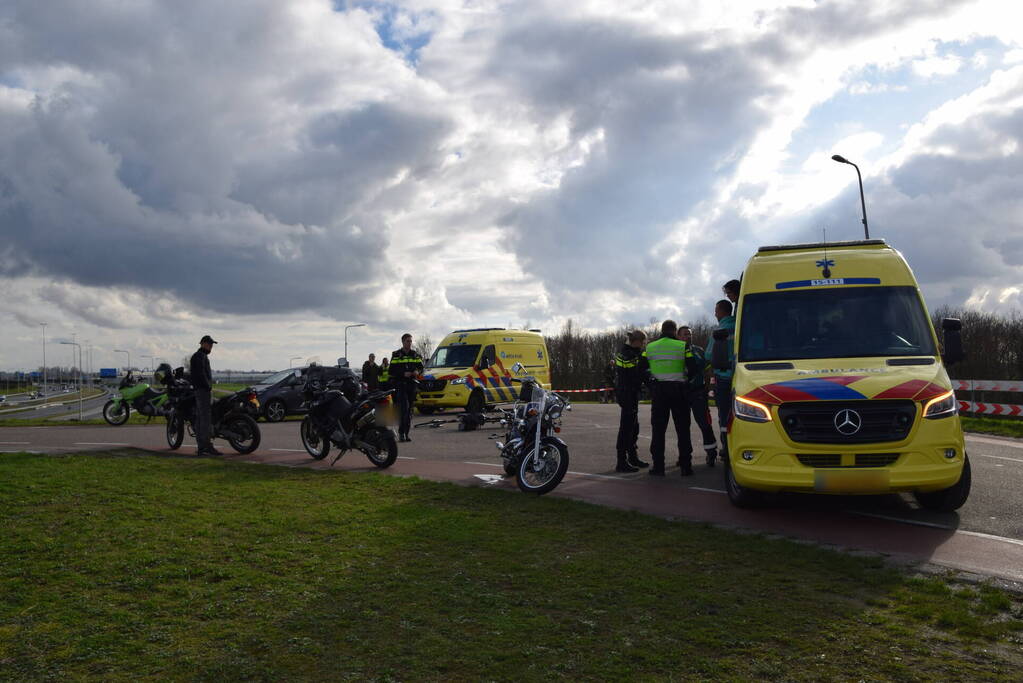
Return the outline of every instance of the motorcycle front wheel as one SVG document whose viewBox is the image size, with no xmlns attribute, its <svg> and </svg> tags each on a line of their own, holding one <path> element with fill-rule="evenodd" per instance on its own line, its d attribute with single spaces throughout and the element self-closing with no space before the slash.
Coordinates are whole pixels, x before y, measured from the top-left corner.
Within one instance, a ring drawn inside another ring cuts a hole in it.
<svg viewBox="0 0 1023 683">
<path fill-rule="evenodd" d="M 306 416 L 301 422 L 300 433 L 303 445 L 305 449 L 314 459 L 321 460 L 325 458 L 328 454 L 330 449 L 330 440 L 321 434 L 310 416 Z"/>
<path fill-rule="evenodd" d="M 167 416 L 166 437 L 168 445 L 171 450 L 176 450 L 181 446 L 184 436 L 184 421 L 182 417 L 176 413 L 172 413 Z"/>
<path fill-rule="evenodd" d="M 542 440 L 540 446 L 539 453 L 533 452 L 523 458 L 516 473 L 516 480 L 519 488 L 524 492 L 541 495 L 551 491 L 560 483 L 567 471 L 569 460 L 568 448 L 556 441 L 550 440 Z"/>
<path fill-rule="evenodd" d="M 249 415 L 237 415 L 227 419 L 221 428 L 223 435 L 228 441 L 234 450 L 241 454 L 249 454 L 257 449 L 261 440 L 261 432 L 257 423 Z"/>
<path fill-rule="evenodd" d="M 111 400 L 103 406 L 103 417 L 110 425 L 117 426 L 123 425 L 129 419 L 130 411 L 129 407 L 123 402 Z"/>
<path fill-rule="evenodd" d="M 366 453 L 367 458 L 377 467 L 382 469 L 390 467 L 397 459 L 398 449 L 393 432 L 385 428 L 376 428 L 371 430 L 366 434 L 365 441 L 372 446 L 376 447 L 378 450 L 376 454 Z"/>
</svg>

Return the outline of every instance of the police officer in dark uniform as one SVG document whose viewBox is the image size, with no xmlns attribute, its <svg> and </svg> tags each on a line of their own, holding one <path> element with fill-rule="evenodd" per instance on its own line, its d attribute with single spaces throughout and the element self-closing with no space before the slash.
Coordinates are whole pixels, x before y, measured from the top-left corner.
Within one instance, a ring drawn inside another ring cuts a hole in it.
<svg viewBox="0 0 1023 683">
<path fill-rule="evenodd" d="M 637 443 L 639 431 L 638 411 L 640 391 L 647 377 L 648 370 L 646 360 L 642 354 L 647 335 L 640 330 L 633 330 L 628 333 L 626 342 L 614 356 L 615 374 L 614 388 L 616 400 L 621 409 L 620 422 L 616 445 L 617 457 L 616 472 L 632 473 L 649 466 L 638 458 Z"/>
<path fill-rule="evenodd" d="M 196 435 L 198 450 L 198 455 L 223 455 L 212 445 L 211 434 L 211 404 L 212 374 L 208 356 L 212 351 L 213 345 L 218 343 L 209 335 L 204 335 L 200 341 L 200 348 L 190 357 L 190 381 L 195 391 Z"/>
<path fill-rule="evenodd" d="M 413 407 L 416 396 L 417 376 L 421 374 L 424 368 L 422 356 L 412 346 L 412 334 L 406 333 L 401 337 L 402 347 L 392 353 L 389 366 L 390 385 L 395 391 L 396 400 L 399 412 L 399 441 L 410 442 L 409 432 L 411 425 Z"/>
</svg>

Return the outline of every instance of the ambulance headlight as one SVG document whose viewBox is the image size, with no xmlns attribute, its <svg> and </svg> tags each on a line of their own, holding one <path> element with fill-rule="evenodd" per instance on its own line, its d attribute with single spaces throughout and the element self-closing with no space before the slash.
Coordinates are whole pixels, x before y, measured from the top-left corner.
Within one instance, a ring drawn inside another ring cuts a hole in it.
<svg viewBox="0 0 1023 683">
<path fill-rule="evenodd" d="M 935 419 L 947 417 L 957 414 L 958 410 L 958 403 L 952 390 L 929 401 L 925 406 L 923 414 L 925 418 L 931 419 Z"/>
<path fill-rule="evenodd" d="M 743 420 L 762 423 L 771 421 L 772 419 L 770 411 L 768 407 L 755 401 L 750 400 L 736 395 L 733 405 L 733 409 L 735 417 Z"/>
<path fill-rule="evenodd" d="M 467 383 L 467 378 L 463 377 L 462 377 L 451 380 L 450 383 L 452 385 L 462 385 Z"/>
</svg>

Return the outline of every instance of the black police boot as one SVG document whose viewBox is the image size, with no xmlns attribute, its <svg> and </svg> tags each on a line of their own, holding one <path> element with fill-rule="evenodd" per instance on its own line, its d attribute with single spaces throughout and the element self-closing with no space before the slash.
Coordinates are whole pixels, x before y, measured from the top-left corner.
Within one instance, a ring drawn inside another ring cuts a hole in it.
<svg viewBox="0 0 1023 683">
<path fill-rule="evenodd" d="M 627 456 L 627 461 L 629 465 L 635 468 L 645 468 L 649 467 L 649 463 L 640 460 L 636 451 L 630 451 Z"/>
<path fill-rule="evenodd" d="M 707 466 L 713 468 L 715 464 L 718 454 L 716 447 L 706 449 L 706 462 Z"/>
<path fill-rule="evenodd" d="M 652 476 L 665 477 L 665 471 L 663 463 L 659 464 L 655 463 L 648 471 L 648 475 Z"/>
<path fill-rule="evenodd" d="M 691 465 L 683 465 L 680 469 L 680 474 L 682 477 L 693 476 L 694 472 Z"/>
<path fill-rule="evenodd" d="M 617 457 L 617 464 L 615 470 L 616 472 L 625 473 L 634 473 L 638 471 L 638 468 L 633 466 L 628 462 L 626 454 L 620 452 Z"/>
</svg>

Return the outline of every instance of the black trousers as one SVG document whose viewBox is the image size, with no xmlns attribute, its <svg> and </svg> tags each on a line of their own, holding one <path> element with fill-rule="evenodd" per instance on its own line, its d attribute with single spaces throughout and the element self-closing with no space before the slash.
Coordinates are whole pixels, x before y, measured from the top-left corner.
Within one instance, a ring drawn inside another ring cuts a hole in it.
<svg viewBox="0 0 1023 683">
<path fill-rule="evenodd" d="M 617 402 L 621 410 L 619 427 L 616 444 L 616 452 L 620 455 L 637 453 L 637 443 L 639 432 L 639 422 L 638 417 L 639 395 L 638 391 L 634 392 L 617 391 Z"/>
<path fill-rule="evenodd" d="M 196 389 L 195 394 L 195 427 L 198 450 L 205 450 L 212 447 L 211 436 L 211 391 L 207 389 Z"/>
<path fill-rule="evenodd" d="M 687 388 L 687 397 L 693 418 L 700 430 L 702 435 L 704 449 L 707 449 L 716 447 L 716 439 L 712 425 L 712 420 L 708 405 L 707 397 L 703 387 L 697 389 Z"/>
<path fill-rule="evenodd" d="M 664 469 L 665 437 L 670 416 L 674 424 L 678 441 L 680 465 L 684 467 L 691 465 L 692 457 L 692 446 L 690 436 L 690 410 L 686 395 L 685 382 L 655 382 L 652 389 L 651 434 L 652 441 L 650 449 L 654 469 Z"/>
<path fill-rule="evenodd" d="M 728 425 L 731 417 L 732 405 L 732 388 L 731 378 L 726 379 L 715 377 L 715 398 L 717 406 L 718 422 L 720 434 L 721 448 L 721 454 L 724 458 L 728 456 L 727 434 Z"/>
<path fill-rule="evenodd" d="M 411 427 L 412 413 L 416 396 L 415 384 L 400 382 L 395 386 L 396 392 L 395 396 L 399 417 L 399 435 L 408 435 Z"/>
</svg>

